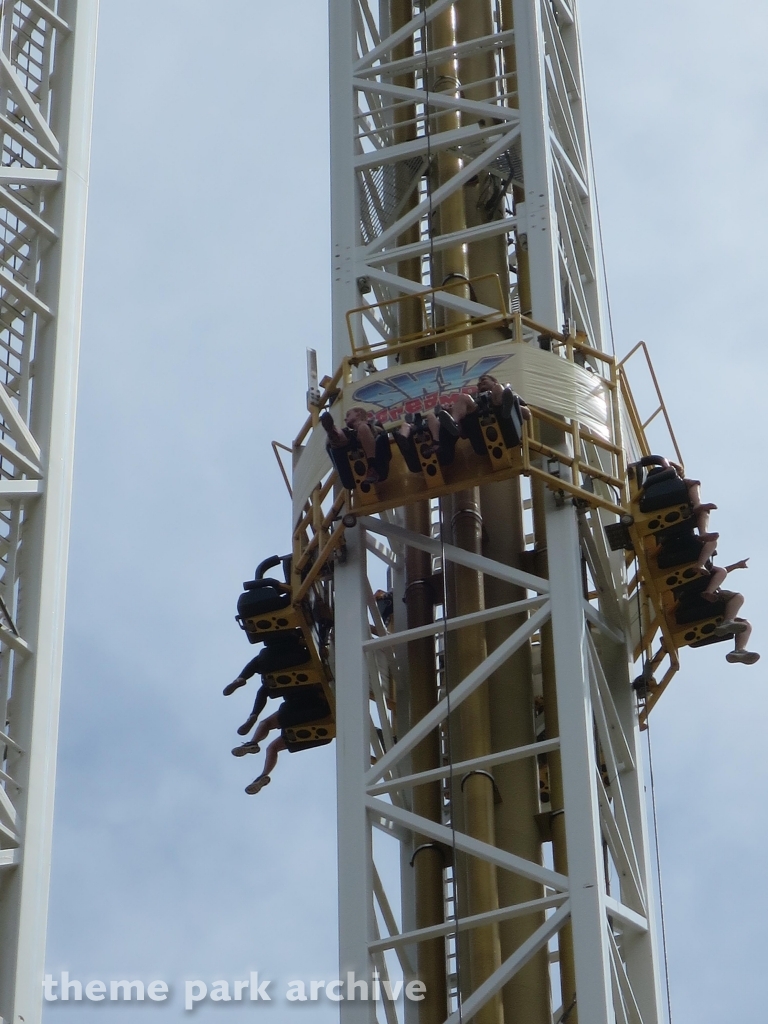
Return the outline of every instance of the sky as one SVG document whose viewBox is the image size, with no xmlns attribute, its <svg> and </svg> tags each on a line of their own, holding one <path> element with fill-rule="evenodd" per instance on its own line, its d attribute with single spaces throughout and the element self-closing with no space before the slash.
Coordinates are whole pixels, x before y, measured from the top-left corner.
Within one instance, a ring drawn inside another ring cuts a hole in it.
<svg viewBox="0 0 768 1024">
<path fill-rule="evenodd" d="M 306 346 L 318 348 L 321 374 L 331 369 L 326 6 L 305 0 L 283 5 L 234 0 L 221 6 L 194 0 L 102 0 L 94 124 L 73 514 L 47 969 L 86 981 L 136 977 L 167 980 L 174 993 L 170 1004 L 47 1004 L 44 1024 L 66 1024 L 101 1015 L 134 1024 L 159 1014 L 165 1022 L 189 1019 L 178 992 L 186 979 L 234 981 L 257 969 L 277 998 L 262 1011 L 269 1020 L 337 1019 L 332 1004 L 287 1004 L 279 997 L 288 980 L 337 977 L 334 748 L 283 757 L 273 783 L 255 799 L 242 793 L 261 761 L 228 754 L 253 695 L 250 688 L 225 699 L 220 691 L 252 654 L 233 620 L 240 585 L 264 556 L 289 549 L 289 503 L 269 446 L 272 438 L 289 442 L 303 418 Z M 726 17 L 713 0 L 646 0 L 642 7 L 617 0 L 581 0 L 582 42 L 615 345 L 620 356 L 642 338 L 649 344 L 689 474 L 701 478 L 726 563 L 750 555 L 750 572 L 738 574 L 758 651 L 764 641 L 766 552 L 760 447 L 765 318 L 763 268 L 768 219 L 763 193 L 768 85 L 763 65 L 768 9 L 753 0 L 731 0 Z M 720 646 L 683 653 L 683 669 L 650 717 L 673 1024 L 722 1024 L 723 1020 L 762 1019 L 766 884 L 760 866 L 768 837 L 765 807 L 765 660 L 753 668 L 727 665 Z M 195 1009 L 200 1020 L 241 1020 L 251 1008 L 219 1003 Z"/>
</svg>

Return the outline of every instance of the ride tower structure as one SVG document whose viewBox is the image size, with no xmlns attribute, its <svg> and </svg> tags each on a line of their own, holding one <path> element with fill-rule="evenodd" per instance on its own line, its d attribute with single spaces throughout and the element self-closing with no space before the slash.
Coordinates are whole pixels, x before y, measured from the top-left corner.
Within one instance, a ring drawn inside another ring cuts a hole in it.
<svg viewBox="0 0 768 1024">
<path fill-rule="evenodd" d="M 340 900 L 340 977 L 349 982 L 340 1010 L 344 1024 L 403 1019 L 410 1024 L 514 1024 L 657 1024 L 664 1019 L 639 732 L 657 695 L 632 686 L 633 662 L 648 649 L 650 613 L 628 598 L 640 585 L 627 579 L 630 560 L 605 537 L 629 508 L 628 462 L 650 452 L 621 367 L 608 348 L 604 289 L 575 0 L 330 0 L 333 377 L 309 376 L 308 419 L 293 445 L 293 601 L 332 597 Z M 479 415 L 473 441 L 426 437 L 424 419 L 460 393 L 471 394 L 483 372 L 510 382 L 530 407 L 511 438 L 497 408 Z M 361 451 L 333 460 L 337 474 L 323 469 L 329 419 L 362 409 L 386 439 L 372 476 Z M 397 978 L 427 986 L 421 1000 L 367 999 Z M 391 615 L 376 593 L 391 594 Z"/>
<path fill-rule="evenodd" d="M 628 446 L 641 442 L 624 434 L 614 362 L 605 350 L 604 296 L 577 13 L 572 0 L 381 0 L 332 0 L 330 8 L 334 366 L 347 365 L 334 384 L 385 409 L 391 394 L 417 411 L 476 376 L 481 365 L 511 374 L 515 360 L 531 359 L 515 387 L 538 411 L 523 443 L 523 469 L 443 479 L 419 500 L 390 486 L 389 497 L 355 508 L 334 571 L 341 976 L 420 979 L 427 985 L 424 1000 L 404 1003 L 405 1018 L 422 1024 L 457 1021 L 606 1024 L 662 1021 L 637 698 L 630 681 L 636 641 L 627 609 L 626 563 L 605 544 L 604 526 L 620 515 Z M 586 381 L 594 381 L 603 398 L 603 430 L 560 398 Z M 384 561 L 393 595 L 393 629 L 378 618 L 371 599 L 376 560 Z M 353 1000 L 340 1004 L 343 1022 L 374 1020 L 377 1002 Z M 393 1024 L 395 1011 L 385 999 L 382 1011 Z"/>
<path fill-rule="evenodd" d="M 0 168 L 0 510 L 0 850 L 0 1020 L 6 1024 L 39 1024 L 42 1014 L 44 965 L 73 462 L 74 434 L 98 0 L 4 0 L 0 14 L 0 78 L 2 149 Z"/>
</svg>

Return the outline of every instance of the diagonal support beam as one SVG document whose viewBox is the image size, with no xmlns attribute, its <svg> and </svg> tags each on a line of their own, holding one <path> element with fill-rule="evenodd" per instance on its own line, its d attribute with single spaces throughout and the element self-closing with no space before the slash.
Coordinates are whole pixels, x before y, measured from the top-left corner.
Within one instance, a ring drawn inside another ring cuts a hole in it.
<svg viewBox="0 0 768 1024">
<path fill-rule="evenodd" d="M 452 148 L 461 149 L 463 145 L 473 145 L 489 136 L 498 135 L 500 129 L 496 123 L 482 127 L 473 124 L 459 128 L 436 133 L 429 136 L 420 136 L 411 140 L 371 151 L 361 152 L 355 157 L 354 165 L 356 170 L 367 170 L 429 154 Z"/>
<path fill-rule="evenodd" d="M 462 1021 L 472 1019 L 487 1002 L 517 973 L 526 965 L 529 961 L 564 925 L 570 913 L 570 905 L 568 901 L 540 926 L 496 971 L 466 999 L 462 1001 L 458 1010 L 446 1019 L 445 1024 L 461 1024 Z"/>
<path fill-rule="evenodd" d="M 489 768 L 557 750 L 559 746 L 559 738 L 552 738 L 497 753 L 490 754 L 419 773 L 400 777 L 369 787 L 368 792 L 372 795 L 377 795 L 408 787 L 421 785 L 447 778 L 453 773 L 463 773 L 469 771 Z"/>
<path fill-rule="evenodd" d="M 616 942 L 615 938 L 609 928 L 609 937 L 612 967 L 620 990 L 629 1024 L 645 1024 L 643 1019 Z"/>
<path fill-rule="evenodd" d="M 603 635 L 607 637 L 617 644 L 622 645 L 626 642 L 623 632 L 618 631 L 610 625 L 600 611 L 593 606 L 585 598 L 584 603 L 584 612 L 587 620 L 597 627 Z"/>
<path fill-rule="evenodd" d="M 631 845 L 625 843 L 617 822 L 612 813 L 609 801 L 602 784 L 598 783 L 598 796 L 603 834 L 612 855 L 621 879 L 622 898 L 624 902 L 643 916 L 647 913 L 637 860 Z"/>
<path fill-rule="evenodd" d="M 367 257 L 365 265 L 369 268 L 371 264 L 385 266 L 414 256 L 423 255 L 430 251 L 436 253 L 452 247 L 486 239 L 502 234 L 510 234 L 517 225 L 517 217 L 503 216 L 505 217 L 458 231 L 448 233 L 429 239 L 404 245 Z"/>
<path fill-rule="evenodd" d="M 19 78 L 11 62 L 4 51 L 0 50 L 0 73 L 24 114 L 32 123 L 40 135 L 44 137 L 53 153 L 58 157 L 60 153 L 60 144 L 33 98 Z"/>
<path fill-rule="evenodd" d="M 430 108 L 437 108 L 461 111 L 498 124 L 498 131 L 503 130 L 500 123 L 507 122 L 515 124 L 519 122 L 519 113 L 516 109 L 488 102 L 467 100 L 450 93 L 432 92 L 428 94 L 425 90 L 393 85 L 378 81 L 374 82 L 357 78 L 352 81 L 355 88 L 367 93 L 372 92 L 406 102 L 422 105 L 428 104 Z"/>
<path fill-rule="evenodd" d="M 39 466 L 41 453 L 40 447 L 29 429 L 5 385 L 0 381 L 0 416 L 4 420 L 8 431 L 14 439 L 19 450 L 28 458 Z"/>
<path fill-rule="evenodd" d="M 496 606 L 476 612 L 430 623 L 426 625 L 376 637 L 364 644 L 366 650 L 376 650 L 398 646 L 404 643 L 449 631 L 454 631 L 467 626 L 479 624 L 538 608 L 546 598 L 540 595 L 534 598 Z"/>
<path fill-rule="evenodd" d="M 452 545 L 441 545 L 440 541 L 409 531 L 402 527 L 371 517 L 362 517 L 357 521 L 366 530 L 372 533 L 386 536 L 389 540 L 439 556 L 444 553 L 446 560 L 475 570 L 506 582 L 513 583 L 541 594 L 549 592 L 549 581 L 506 565 L 481 555 L 477 555 Z"/>
<path fill-rule="evenodd" d="M 453 934 L 457 931 L 462 932 L 490 924 L 494 924 L 535 913 L 548 909 L 560 906 L 568 897 L 566 893 L 557 894 L 462 918 L 457 921 L 452 920 L 439 924 L 408 932 L 392 934 L 387 938 L 374 941 L 369 946 L 372 952 L 429 940 Z"/>
<path fill-rule="evenodd" d="M 444 698 L 437 704 L 379 761 L 369 771 L 366 776 L 367 785 L 377 781 L 398 764 L 435 728 L 447 717 L 450 703 L 450 710 L 454 711 L 496 671 L 545 623 L 551 613 L 548 602 L 516 630 L 467 676 Z"/>
<path fill-rule="evenodd" d="M 431 199 L 427 198 L 403 215 L 361 251 L 365 258 L 379 251 L 398 238 L 403 232 L 440 205 L 446 199 L 481 171 L 498 156 L 507 151 L 520 134 L 519 126 L 501 135 L 499 139 L 478 156 L 464 165 L 462 169 L 432 193 Z M 505 108 L 498 107 L 492 109 L 504 110 Z"/>
<path fill-rule="evenodd" d="M 514 30 L 510 29 L 485 36 L 481 36 L 462 42 L 455 42 L 447 46 L 429 50 L 427 54 L 417 53 L 412 56 L 387 62 L 358 73 L 373 77 L 378 75 L 389 78 L 402 75 L 412 71 L 421 71 L 426 66 L 432 68 L 449 61 L 453 61 L 469 55 L 474 56 L 480 53 L 497 50 L 508 45 L 514 40 Z"/>
<path fill-rule="evenodd" d="M 448 292 L 438 291 L 432 293 L 434 304 L 470 316 L 489 316 L 500 312 L 497 308 L 485 305 Z M 370 279 L 388 286 L 406 294 L 421 294 L 424 290 L 423 284 L 383 271 L 366 266 L 363 274 Z"/>
<path fill-rule="evenodd" d="M 14 276 L 4 267 L 0 267 L 0 287 L 4 287 L 11 291 L 24 306 L 39 315 L 48 319 L 53 318 L 53 313 L 51 309 L 24 286 L 18 282 Z"/>
<path fill-rule="evenodd" d="M 371 812 L 408 830 L 415 834 L 424 835 L 451 848 L 483 860 L 498 867 L 561 892 L 567 891 L 569 886 L 567 877 L 559 873 L 501 849 L 406 810 L 372 797 L 368 797 L 365 804 Z"/>
<path fill-rule="evenodd" d="M 379 45 L 372 49 L 353 65 L 353 70 L 357 72 L 374 64 L 383 56 L 393 50 L 399 43 L 412 36 L 445 10 L 452 6 L 455 0 L 435 0 L 435 2 L 428 6 L 424 14 L 419 14 L 399 29 L 382 40 Z"/>
<path fill-rule="evenodd" d="M 39 13 L 43 17 L 51 24 L 63 32 L 70 33 L 71 31 L 69 24 L 41 0 L 25 0 L 28 6 Z"/>
</svg>

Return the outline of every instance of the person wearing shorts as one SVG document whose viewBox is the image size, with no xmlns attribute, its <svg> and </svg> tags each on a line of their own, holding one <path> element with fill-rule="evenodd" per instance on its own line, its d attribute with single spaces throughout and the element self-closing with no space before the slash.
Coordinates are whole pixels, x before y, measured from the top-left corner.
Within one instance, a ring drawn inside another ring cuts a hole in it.
<svg viewBox="0 0 768 1024">
<path fill-rule="evenodd" d="M 312 746 L 323 745 L 331 741 L 325 739 L 299 744 L 291 743 L 284 730 L 319 721 L 330 715 L 330 707 L 321 686 L 298 687 L 286 693 L 283 702 L 276 712 L 265 719 L 258 725 L 251 739 L 232 750 L 234 756 L 260 752 L 260 745 L 271 731 L 280 729 L 281 734 L 269 744 L 265 756 L 265 763 L 262 773 L 244 790 L 250 795 L 256 794 L 271 781 L 271 773 L 275 768 L 280 752 L 286 750 L 292 752 Z"/>
<path fill-rule="evenodd" d="M 676 589 L 675 596 L 678 602 L 675 611 L 675 618 L 678 625 L 685 625 L 706 619 L 723 615 L 723 622 L 715 628 L 713 635 L 719 637 L 734 637 L 735 649 L 726 655 L 726 660 L 730 663 L 754 664 L 761 657 L 758 653 L 747 650 L 747 644 L 752 631 L 751 623 L 737 615 L 744 602 L 744 597 L 739 593 L 719 588 L 713 591 L 709 591 L 710 582 L 707 577 L 701 577 Z"/>
</svg>

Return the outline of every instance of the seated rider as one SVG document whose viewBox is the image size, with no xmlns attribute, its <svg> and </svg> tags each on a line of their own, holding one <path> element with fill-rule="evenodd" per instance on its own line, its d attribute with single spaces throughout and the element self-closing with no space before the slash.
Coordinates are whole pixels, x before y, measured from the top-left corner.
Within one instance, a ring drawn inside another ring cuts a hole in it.
<svg viewBox="0 0 768 1024">
<path fill-rule="evenodd" d="M 712 503 L 701 503 L 700 480 L 686 478 L 681 467 L 662 458 L 654 457 L 657 463 L 648 471 L 641 495 L 640 507 L 643 508 L 643 494 L 651 497 L 651 508 L 656 509 L 660 507 L 654 495 L 655 485 L 662 481 L 664 487 L 668 482 L 667 477 L 676 475 L 685 486 L 687 498 L 693 515 L 659 531 L 656 537 L 660 546 L 657 553 L 660 568 L 683 563 L 679 559 L 696 562 L 698 570 L 707 573 L 710 559 L 715 555 L 719 534 L 715 532 L 709 532 L 709 513 L 718 507 Z"/>
<path fill-rule="evenodd" d="M 326 718 L 330 713 L 330 708 L 322 689 L 322 687 L 306 687 L 286 692 L 283 703 L 274 714 L 263 720 L 257 727 L 251 739 L 236 747 L 231 751 L 234 756 L 242 756 L 260 751 L 260 745 L 272 730 L 281 729 L 281 734 L 269 744 L 266 752 L 264 766 L 262 772 L 244 791 L 250 795 L 256 794 L 271 781 L 271 774 L 276 765 L 279 753 L 287 749 L 298 749 L 302 747 L 323 745 L 331 740 L 318 740 L 291 748 L 285 734 L 285 729 L 308 724 Z"/>
<path fill-rule="evenodd" d="M 491 374 L 482 374 L 478 379 L 477 400 L 462 392 L 454 396 L 450 412 L 441 408 L 437 413 L 438 421 L 454 436 L 463 436 L 462 422 L 466 416 L 485 407 L 489 407 L 501 419 L 510 419 L 515 398 L 519 401 L 521 415 L 524 420 L 531 420 L 531 412 L 526 402 L 516 394 L 508 383 L 503 385 Z"/>
<path fill-rule="evenodd" d="M 262 683 L 257 692 L 252 710 L 246 721 L 237 729 L 238 735 L 246 735 L 256 723 L 270 696 L 279 695 L 270 691 L 266 684 Z M 227 696 L 246 684 L 248 680 L 259 671 L 259 654 L 241 670 L 237 678 L 227 685 L 222 693 Z"/>
<path fill-rule="evenodd" d="M 326 410 L 320 416 L 320 423 L 328 436 L 328 445 L 333 448 L 345 448 L 356 438 L 363 450 L 367 461 L 368 469 L 363 483 L 374 484 L 379 482 L 380 476 L 375 464 L 376 451 L 375 434 L 382 430 L 373 419 L 373 414 L 361 407 L 352 407 L 345 415 L 345 428 L 341 429 L 336 426 L 332 414 Z"/>
<path fill-rule="evenodd" d="M 236 678 L 224 688 L 223 693 L 227 697 L 244 685 L 257 673 L 264 675 L 275 671 L 303 665 L 310 659 L 310 655 L 302 637 L 296 629 L 274 637 L 268 638 L 261 652 L 247 663 Z M 237 730 L 240 735 L 246 735 L 257 721 L 269 698 L 278 695 L 263 682 L 257 692 L 252 710 L 247 720 Z"/>
<path fill-rule="evenodd" d="M 676 589 L 674 593 L 678 602 L 674 613 L 677 624 L 682 625 L 721 615 L 724 621 L 715 628 L 713 635 L 719 637 L 734 636 L 734 650 L 725 655 L 729 663 L 755 664 L 760 658 L 759 653 L 748 651 L 746 646 L 752 631 L 751 623 L 737 615 L 744 602 L 744 597 L 739 593 L 721 589 L 719 585 L 729 572 L 737 568 L 746 568 L 746 559 L 724 568 L 712 566 L 709 577 L 705 576 L 693 580 Z"/>
<path fill-rule="evenodd" d="M 748 557 L 725 567 L 716 567 L 710 559 L 703 568 L 699 567 L 701 571 L 709 576 L 708 582 L 706 587 L 702 592 L 702 597 L 710 601 L 714 601 L 721 585 L 725 580 L 728 574 L 737 569 L 748 569 Z"/>
<path fill-rule="evenodd" d="M 673 469 L 686 486 L 688 499 L 695 518 L 695 524 L 701 538 L 706 541 L 717 540 L 720 534 L 708 534 L 709 520 L 709 513 L 717 509 L 717 505 L 712 503 L 701 503 L 701 481 L 685 477 L 682 468 L 678 465 L 664 458 L 658 458 L 656 465 L 648 471 L 643 489 L 652 488 L 655 476 L 667 470 Z"/>
</svg>

